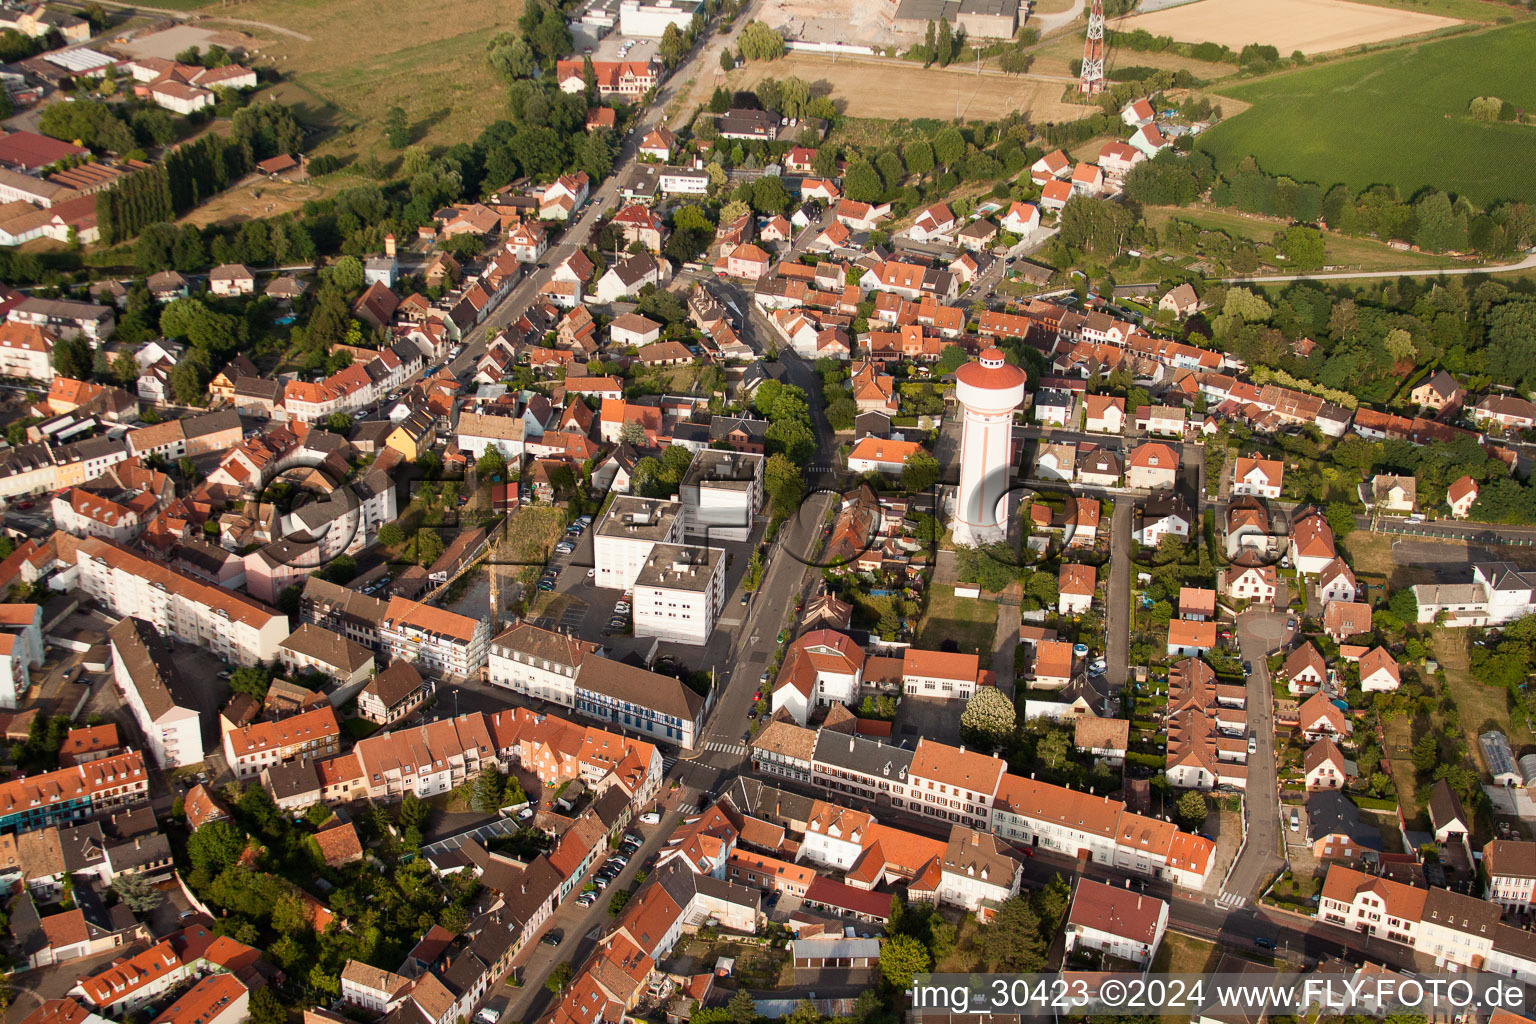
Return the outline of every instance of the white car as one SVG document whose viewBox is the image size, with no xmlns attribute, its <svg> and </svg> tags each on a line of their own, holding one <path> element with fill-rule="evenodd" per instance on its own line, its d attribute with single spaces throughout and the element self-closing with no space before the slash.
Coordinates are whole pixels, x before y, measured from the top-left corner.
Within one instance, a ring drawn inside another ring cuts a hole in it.
<svg viewBox="0 0 1536 1024">
<path fill-rule="evenodd" d="M 1257 754 L 1258 746 L 1257 736 L 1251 734 L 1248 741 L 1248 752 L 1250 756 Z"/>
<path fill-rule="evenodd" d="M 641 815 L 639 819 L 641 823 L 651 825 L 659 824 L 661 819 L 660 813 L 654 811 L 649 811 Z"/>
</svg>

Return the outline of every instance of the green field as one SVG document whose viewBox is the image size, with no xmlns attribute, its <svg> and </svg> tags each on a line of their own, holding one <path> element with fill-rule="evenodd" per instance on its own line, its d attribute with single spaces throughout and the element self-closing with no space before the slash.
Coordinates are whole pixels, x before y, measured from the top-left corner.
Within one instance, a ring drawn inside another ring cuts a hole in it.
<svg viewBox="0 0 1536 1024">
<path fill-rule="evenodd" d="M 1511 124 L 1480 124 L 1467 117 L 1467 104 L 1477 96 L 1495 95 L 1524 109 L 1536 109 L 1536 22 L 1525 21 L 1506 27 L 1332 62 L 1255 81 L 1220 86 L 1222 93 L 1254 106 L 1202 135 L 1199 144 L 1225 168 L 1252 154 L 1266 171 L 1328 186 L 1341 182 L 1357 190 L 1379 183 L 1394 184 L 1406 197 L 1429 185 L 1459 194 L 1480 205 L 1507 199 L 1536 200 L 1536 127 Z"/>
<path fill-rule="evenodd" d="M 486 42 L 499 31 L 515 30 L 522 0 L 487 0 L 453 5 L 451 11 L 429 0 L 394 0 L 385 17 L 375 0 L 246 0 L 240 4 L 211 7 L 204 14 L 210 27 L 219 27 L 219 17 L 246 20 L 230 26 L 255 36 L 261 47 L 261 64 L 270 61 L 284 80 L 263 94 L 295 107 L 302 121 L 335 129 L 318 148 L 318 152 L 361 157 L 375 155 L 386 161 L 398 155 L 385 146 L 380 123 L 390 105 L 402 106 L 413 128 L 413 140 L 434 148 L 472 139 L 503 111 L 504 85 L 484 62 Z M 254 23 L 280 27 L 298 35 L 278 33 Z"/>
</svg>

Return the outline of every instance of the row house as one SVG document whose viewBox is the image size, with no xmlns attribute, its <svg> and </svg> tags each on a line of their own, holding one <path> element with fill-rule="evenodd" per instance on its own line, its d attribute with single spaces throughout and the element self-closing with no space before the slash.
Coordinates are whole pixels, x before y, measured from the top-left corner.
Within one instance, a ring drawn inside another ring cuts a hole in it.
<svg viewBox="0 0 1536 1024">
<path fill-rule="evenodd" d="M 136 806 L 148 800 L 148 777 L 142 754 L 130 751 L 51 772 L 16 778 L 0 784 L 0 833 L 28 832 L 56 825 L 67 825 L 120 808 Z"/>
<path fill-rule="evenodd" d="M 298 759 L 311 760 L 335 755 L 339 750 L 340 728 L 332 708 L 327 704 L 318 708 L 276 721 L 260 722 L 224 732 L 223 747 L 227 763 L 240 780 L 260 775 L 263 769 Z"/>
</svg>

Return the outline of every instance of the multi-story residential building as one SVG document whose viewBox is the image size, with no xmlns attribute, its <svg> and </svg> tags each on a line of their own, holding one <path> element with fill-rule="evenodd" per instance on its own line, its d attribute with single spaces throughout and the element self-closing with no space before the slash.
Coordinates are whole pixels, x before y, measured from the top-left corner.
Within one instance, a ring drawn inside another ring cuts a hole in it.
<svg viewBox="0 0 1536 1024">
<path fill-rule="evenodd" d="M 685 525 L 682 504 L 675 501 L 619 495 L 611 504 L 607 513 L 595 528 L 593 539 L 595 581 L 598 587 L 623 590 L 630 589 L 658 544 L 675 545 L 682 543 Z"/>
<path fill-rule="evenodd" d="M 574 707 L 577 675 L 586 657 L 600 657 L 600 645 L 581 640 L 570 635 L 519 622 L 493 639 L 490 646 L 487 664 L 487 681 L 527 696 Z"/>
<path fill-rule="evenodd" d="M 396 597 L 390 600 L 379 628 L 381 651 L 389 658 L 410 661 L 426 674 L 442 677 L 467 677 L 477 672 L 485 665 L 489 643 L 489 623 L 425 604 Z"/>
<path fill-rule="evenodd" d="M 764 456 L 733 451 L 706 449 L 696 454 L 680 486 L 685 535 L 706 541 L 747 541 L 763 499 Z"/>
<path fill-rule="evenodd" d="M 1149 965 L 1155 956 L 1167 926 L 1169 906 L 1166 902 L 1139 892 L 1106 884 L 1081 876 L 1077 881 L 1066 923 L 1066 950 L 1089 949 L 1138 964 Z"/>
<path fill-rule="evenodd" d="M 424 702 L 430 691 L 420 674 L 410 662 L 397 661 L 368 681 L 358 693 L 357 702 L 358 716 L 379 725 L 390 725 L 411 713 Z"/>
<path fill-rule="evenodd" d="M 692 749 L 699 734 L 710 701 L 676 678 L 603 658 L 586 659 L 577 675 L 574 707 L 578 713 L 645 736 L 650 739 Z"/>
<path fill-rule="evenodd" d="M 388 610 L 388 602 L 310 575 L 305 582 L 300 607 L 300 620 L 325 628 L 376 652 L 383 651 L 379 630 Z"/>
<path fill-rule="evenodd" d="M 1405 945 L 1415 945 L 1428 893 L 1412 886 L 1335 865 L 1329 868 L 1319 899 L 1317 919 L 1374 937 L 1381 937 Z"/>
<path fill-rule="evenodd" d="M 800 725 L 807 724 L 813 708 L 834 704 L 852 704 L 858 700 L 866 657 L 864 651 L 846 634 L 830 629 L 816 629 L 803 634 L 789 646 L 771 696 L 772 712 L 784 710 Z"/>
<path fill-rule="evenodd" d="M 709 702 L 677 679 L 604 658 L 601 646 L 525 623 L 517 623 L 491 641 L 486 678 L 494 684 L 574 709 L 581 714 L 691 750 Z"/>
<path fill-rule="evenodd" d="M 1122 802 L 1005 773 L 1004 761 L 923 739 L 915 751 L 829 730 L 817 731 L 774 720 L 751 742 L 754 768 L 905 813 L 915 813 L 955 823 L 957 818 L 970 818 L 974 828 L 988 830 L 1014 845 L 1037 846 L 1198 889 L 1208 878 L 1215 862 L 1214 842 L 1180 830 L 1171 823 L 1127 811 Z"/>
<path fill-rule="evenodd" d="M 317 672 L 335 681 L 340 691 L 351 691 L 362 686 L 374 672 L 374 658 L 369 649 L 330 630 L 308 623 L 302 623 L 279 646 L 279 662 L 291 673 Z"/>
<path fill-rule="evenodd" d="M 120 754 L 37 775 L 12 779 L 0 784 L 0 833 L 33 831 L 53 825 L 66 824 L 108 812 L 116 808 L 139 805 L 147 800 L 148 779 L 141 753 L 131 750 Z"/>
<path fill-rule="evenodd" d="M 92 538 L 74 540 L 63 534 L 55 534 L 60 560 L 67 567 L 59 574 L 66 585 L 75 585 L 115 615 L 139 617 L 155 626 L 163 635 L 209 649 L 233 664 L 252 665 L 273 660 L 288 632 L 286 615 L 229 590 L 201 582 L 129 552 L 108 541 Z"/>
<path fill-rule="evenodd" d="M 902 692 L 909 696 L 935 697 L 956 700 L 968 700 L 990 675 L 990 671 L 982 672 L 977 655 L 923 650 L 908 648 L 902 653 Z"/>
<path fill-rule="evenodd" d="M 176 667 L 172 647 L 150 623 L 131 616 L 121 619 L 109 632 L 109 643 L 113 658 L 114 682 L 124 702 L 132 713 L 148 745 L 151 757 L 159 769 L 173 769 L 202 763 L 205 755 L 198 704 L 192 689 Z"/>
<path fill-rule="evenodd" d="M 989 919 L 1003 901 L 1018 894 L 1022 877 L 1022 865 L 992 833 L 954 825 L 943 855 L 938 898 L 940 902 L 961 907 L 977 915 L 983 921 Z"/>
<path fill-rule="evenodd" d="M 1234 476 L 1231 492 L 1234 496 L 1252 496 L 1271 499 L 1279 499 L 1282 490 L 1284 465 L 1281 460 L 1239 456 L 1234 462 Z"/>
<path fill-rule="evenodd" d="M 223 746 L 227 764 L 240 780 L 259 776 L 264 768 L 301 758 L 310 760 L 332 756 L 338 752 L 340 730 L 334 711 L 328 703 L 317 708 L 277 721 L 256 722 L 241 728 L 230 729 L 224 733 Z"/>
<path fill-rule="evenodd" d="M 1509 910 L 1523 912 L 1529 911 L 1536 902 L 1536 842 L 1512 840 L 1493 840 L 1484 847 L 1482 865 L 1487 882 L 1488 898 Z"/>
<path fill-rule="evenodd" d="M 239 1024 L 248 1018 L 249 988 L 234 973 L 220 972 L 205 976 L 189 990 L 152 1020 L 150 1024 Z"/>
<path fill-rule="evenodd" d="M 340 994 L 343 1002 L 381 1017 L 392 1012 L 407 996 L 412 984 L 412 979 L 353 959 L 348 961 L 340 975 Z"/>
<path fill-rule="evenodd" d="M 0 604 L 0 707 L 14 708 L 30 687 L 30 670 L 41 665 L 44 652 L 42 634 L 42 610 L 40 604 Z"/>
<path fill-rule="evenodd" d="M 0 323 L 0 376 L 50 382 L 54 375 L 53 356 L 55 337 L 49 330 L 36 324 L 7 321 Z"/>
<path fill-rule="evenodd" d="M 83 978 L 70 990 L 70 994 L 80 996 L 91 1006 L 105 1014 L 117 1018 L 127 1015 L 171 991 L 190 976 L 190 967 L 182 961 L 170 940 L 165 940 L 134 956 L 114 963 L 96 974 Z"/>
<path fill-rule="evenodd" d="M 658 543 L 634 579 L 633 626 L 635 636 L 652 636 L 661 640 L 703 646 L 708 640 L 725 603 L 725 554 L 722 549 Z"/>
<path fill-rule="evenodd" d="M 13 322 L 46 328 L 58 338 L 72 338 L 84 336 L 94 349 L 112 335 L 116 325 L 114 307 L 62 299 L 49 299 L 30 297 L 23 300 L 10 308 L 6 318 Z"/>
</svg>

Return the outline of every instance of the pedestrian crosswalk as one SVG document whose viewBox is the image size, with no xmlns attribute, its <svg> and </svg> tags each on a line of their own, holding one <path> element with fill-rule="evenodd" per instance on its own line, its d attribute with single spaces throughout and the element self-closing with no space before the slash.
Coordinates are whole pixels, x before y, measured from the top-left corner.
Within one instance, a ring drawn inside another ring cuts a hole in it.
<svg viewBox="0 0 1536 1024">
<path fill-rule="evenodd" d="M 663 774 L 669 773 L 678 762 L 678 758 L 674 757 L 663 757 Z"/>
<path fill-rule="evenodd" d="M 1248 901 L 1246 897 L 1236 894 L 1223 891 L 1217 901 L 1218 905 L 1231 909 L 1238 909 L 1245 905 Z"/>
<path fill-rule="evenodd" d="M 706 750 L 715 752 L 731 754 L 737 756 L 746 756 L 747 748 L 744 744 L 715 741 L 707 741 L 704 745 Z"/>
</svg>

